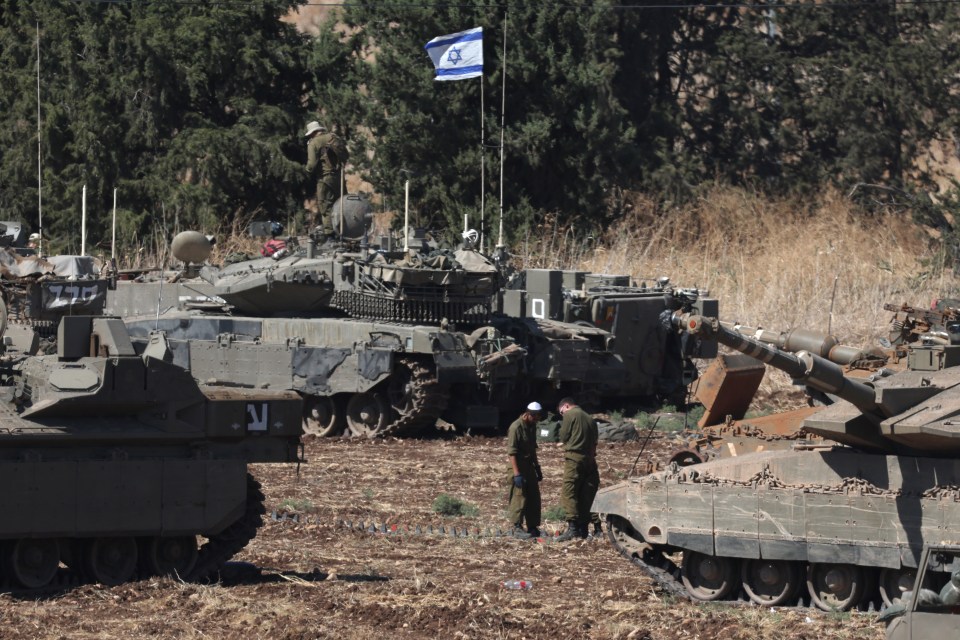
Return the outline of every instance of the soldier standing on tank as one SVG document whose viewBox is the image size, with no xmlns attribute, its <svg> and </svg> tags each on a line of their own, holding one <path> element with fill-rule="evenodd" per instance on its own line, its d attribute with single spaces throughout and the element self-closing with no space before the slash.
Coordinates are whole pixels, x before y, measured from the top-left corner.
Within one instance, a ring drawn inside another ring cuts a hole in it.
<svg viewBox="0 0 960 640">
<path fill-rule="evenodd" d="M 537 402 L 531 402 L 524 413 L 510 425 L 507 437 L 508 456 L 513 472 L 509 487 L 509 497 L 508 516 L 513 524 L 513 535 L 518 538 L 527 539 L 540 536 L 539 526 L 541 522 L 541 496 L 539 484 L 543 477 L 537 457 L 536 427 L 542 413 L 542 406 Z M 523 528 L 524 520 L 527 527 L 526 532 Z"/>
<path fill-rule="evenodd" d="M 306 132 L 308 156 L 306 170 L 311 178 L 315 177 L 317 181 L 317 212 L 320 222 L 322 233 L 328 236 L 333 236 L 335 232 L 331 222 L 331 213 L 335 202 L 345 190 L 341 182 L 342 171 L 346 158 L 346 146 L 341 138 L 316 121 L 307 124 Z M 313 219 L 314 226 L 318 220 Z"/>
<path fill-rule="evenodd" d="M 588 537 L 588 523 L 594 518 L 589 511 L 599 487 L 599 473 L 596 461 L 596 450 L 598 438 L 598 427 L 596 421 L 578 406 L 573 399 L 568 397 L 561 400 L 558 405 L 558 411 L 562 417 L 559 437 L 564 449 L 564 472 L 561 491 L 561 505 L 564 510 L 568 524 L 566 531 L 558 537 L 558 542 Z M 599 518 L 594 519 L 595 531 L 599 531 Z"/>
</svg>

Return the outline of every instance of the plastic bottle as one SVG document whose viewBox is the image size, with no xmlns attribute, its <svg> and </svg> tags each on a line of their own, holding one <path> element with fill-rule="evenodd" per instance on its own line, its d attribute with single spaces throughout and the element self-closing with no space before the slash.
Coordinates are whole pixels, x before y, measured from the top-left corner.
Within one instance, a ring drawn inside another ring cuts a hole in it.
<svg viewBox="0 0 960 640">
<path fill-rule="evenodd" d="M 503 588 L 511 590 L 528 590 L 532 589 L 533 585 L 531 581 L 525 580 L 518 580 L 514 579 L 512 580 L 508 580 L 501 583 Z"/>
</svg>

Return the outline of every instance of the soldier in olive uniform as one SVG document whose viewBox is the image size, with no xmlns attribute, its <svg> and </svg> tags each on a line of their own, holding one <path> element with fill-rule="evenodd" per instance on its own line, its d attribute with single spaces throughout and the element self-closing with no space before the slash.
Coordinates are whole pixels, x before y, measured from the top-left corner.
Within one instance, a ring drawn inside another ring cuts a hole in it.
<svg viewBox="0 0 960 640">
<path fill-rule="evenodd" d="M 565 398 L 558 404 L 558 411 L 562 417 L 559 437 L 564 449 L 564 472 L 561 491 L 561 505 L 565 512 L 568 524 L 566 531 L 557 540 L 562 541 L 588 537 L 588 524 L 592 519 L 590 511 L 594 498 L 599 488 L 599 473 L 596 461 L 596 450 L 598 438 L 598 428 L 595 420 L 578 406 L 572 398 Z M 598 517 L 595 522 L 595 528 L 599 525 Z"/>
<path fill-rule="evenodd" d="M 539 526 L 541 522 L 541 497 L 539 483 L 543 476 L 537 457 L 536 427 L 542 412 L 542 406 L 536 402 L 531 402 L 524 413 L 510 425 L 507 437 L 508 456 L 513 472 L 509 487 L 509 497 L 508 516 L 513 524 L 513 536 L 526 539 L 540 536 Z M 525 520 L 528 530 L 524 531 L 522 524 Z"/>
<path fill-rule="evenodd" d="M 346 192 L 341 183 L 342 170 L 346 159 L 346 147 L 341 138 L 324 127 L 315 120 L 307 124 L 306 132 L 308 156 L 306 170 L 311 177 L 316 176 L 317 182 L 317 209 L 324 235 L 332 236 L 335 232 L 331 223 L 331 214 L 333 205 L 342 193 Z"/>
</svg>

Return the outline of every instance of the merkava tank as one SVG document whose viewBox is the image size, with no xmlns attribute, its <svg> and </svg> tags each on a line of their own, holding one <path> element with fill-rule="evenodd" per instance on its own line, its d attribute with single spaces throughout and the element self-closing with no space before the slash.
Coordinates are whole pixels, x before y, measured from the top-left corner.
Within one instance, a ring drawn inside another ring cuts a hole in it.
<svg viewBox="0 0 960 640">
<path fill-rule="evenodd" d="M 844 375 L 840 366 L 807 351 L 789 354 L 725 327 L 716 319 L 678 311 L 673 317 L 674 327 L 748 354 L 839 400 L 804 420 L 803 429 L 838 444 L 748 454 L 670 469 L 600 490 L 592 510 L 606 514 L 611 539 L 616 548 L 672 590 L 702 601 L 722 600 L 742 594 L 759 605 L 788 605 L 801 599 L 823 609 L 848 609 L 869 601 L 893 602 L 912 585 L 922 547 L 955 539 L 960 510 L 960 367 L 941 367 L 959 347 L 948 345 L 918 345 L 913 348 L 912 370 L 860 379 Z"/>
<path fill-rule="evenodd" d="M 301 399 L 293 392 L 263 390 L 213 389 L 199 386 L 186 371 L 170 363 L 170 353 L 162 335 L 151 335 L 149 346 L 138 355 L 121 320 L 114 318 L 75 316 L 62 318 L 54 355 L 5 357 L 0 362 L 0 480 L 4 485 L 0 506 L 7 515 L 0 524 L 3 590 L 54 590 L 89 580 L 111 585 L 140 577 L 171 574 L 187 580 L 207 580 L 256 535 L 264 509 L 261 488 L 248 472 L 249 463 L 299 463 Z"/>
<path fill-rule="evenodd" d="M 317 435 L 332 435 L 347 429 L 355 436 L 412 435 L 446 415 L 462 426 L 497 426 L 496 396 L 513 382 L 523 350 L 488 324 L 491 299 L 500 282 L 495 266 L 475 252 L 467 251 L 429 256 L 369 247 L 363 240 L 323 244 L 310 237 L 302 244 L 289 237 L 283 252 L 270 257 L 240 261 L 221 268 L 199 268 L 200 283 L 179 277 L 169 308 L 152 309 L 174 283 L 118 285 L 111 311 L 123 313 L 138 348 L 144 348 L 149 331 L 164 331 L 169 341 L 175 362 L 189 369 L 195 378 L 207 384 L 228 387 L 295 390 L 304 396 L 304 431 Z M 345 238 L 363 230 L 356 217 L 346 226 Z M 469 333 L 453 329 L 463 324 L 472 327 Z M 452 395 L 459 401 L 447 409 Z"/>
</svg>

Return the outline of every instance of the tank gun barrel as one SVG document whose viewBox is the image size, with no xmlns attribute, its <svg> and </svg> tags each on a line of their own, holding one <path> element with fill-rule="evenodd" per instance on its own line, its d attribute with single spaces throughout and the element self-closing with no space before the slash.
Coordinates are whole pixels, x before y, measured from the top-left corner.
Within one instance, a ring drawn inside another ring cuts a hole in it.
<svg viewBox="0 0 960 640">
<path fill-rule="evenodd" d="M 875 390 L 867 384 L 845 377 L 841 368 L 831 361 L 805 350 L 793 354 L 782 351 L 775 346 L 744 335 L 723 325 L 718 319 L 687 313 L 676 312 L 672 318 L 674 328 L 705 339 L 712 339 L 730 348 L 755 358 L 785 372 L 793 378 L 823 392 L 835 395 L 849 402 L 865 413 L 881 418 L 885 415 L 877 402 Z"/>
<path fill-rule="evenodd" d="M 775 346 L 781 350 L 793 353 L 801 351 L 807 351 L 838 364 L 847 365 L 864 359 L 868 356 L 863 350 L 853 346 L 841 344 L 833 335 L 805 329 L 796 329 L 785 332 L 779 332 L 758 328 L 753 328 L 731 323 L 721 322 L 721 326 L 746 336 L 751 336 L 761 342 Z"/>
</svg>

